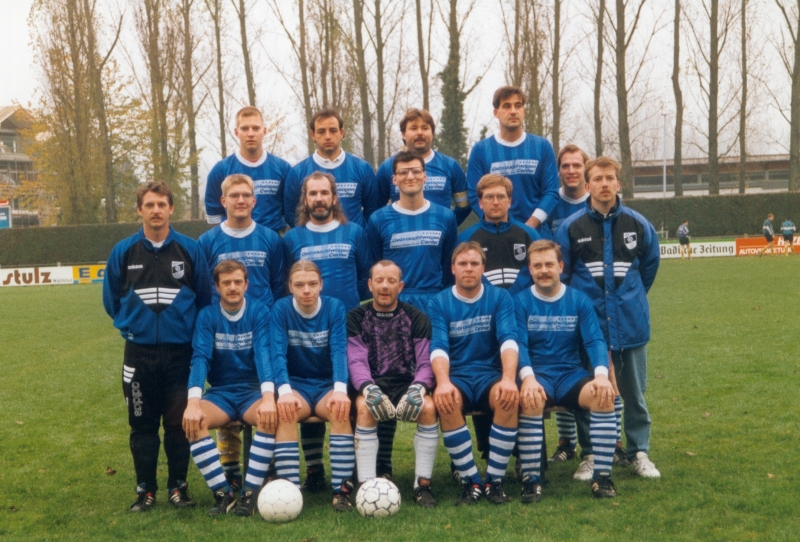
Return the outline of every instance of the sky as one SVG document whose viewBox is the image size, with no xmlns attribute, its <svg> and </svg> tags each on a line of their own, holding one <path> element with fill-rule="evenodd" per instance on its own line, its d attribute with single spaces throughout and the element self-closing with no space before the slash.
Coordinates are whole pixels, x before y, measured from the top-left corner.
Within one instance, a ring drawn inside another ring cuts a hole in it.
<svg viewBox="0 0 800 542">
<path fill-rule="evenodd" d="M 14 103 L 26 105 L 34 100 L 34 92 L 36 84 L 34 66 L 33 50 L 30 46 L 30 37 L 28 32 L 27 19 L 33 0 L 0 0 L 0 36 L 3 36 L 3 53 L 0 58 L 0 106 L 10 105 Z"/>
</svg>

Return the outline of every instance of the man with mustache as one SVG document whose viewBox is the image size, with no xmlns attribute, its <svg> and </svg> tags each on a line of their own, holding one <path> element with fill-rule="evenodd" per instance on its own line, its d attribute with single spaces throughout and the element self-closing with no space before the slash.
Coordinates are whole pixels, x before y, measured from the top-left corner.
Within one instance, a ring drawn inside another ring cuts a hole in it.
<svg viewBox="0 0 800 542">
<path fill-rule="evenodd" d="M 458 224 L 462 223 L 471 212 L 467 195 L 467 186 L 465 173 L 456 160 L 432 149 L 436 126 L 432 116 L 427 110 L 412 108 L 407 110 L 399 125 L 403 141 L 407 150 L 416 152 L 425 159 L 426 181 L 424 187 L 425 198 L 430 201 L 453 210 Z M 400 196 L 399 190 L 392 182 L 392 164 L 394 157 L 390 157 L 381 164 L 377 173 L 381 205 L 388 201 L 397 201 Z"/>
</svg>

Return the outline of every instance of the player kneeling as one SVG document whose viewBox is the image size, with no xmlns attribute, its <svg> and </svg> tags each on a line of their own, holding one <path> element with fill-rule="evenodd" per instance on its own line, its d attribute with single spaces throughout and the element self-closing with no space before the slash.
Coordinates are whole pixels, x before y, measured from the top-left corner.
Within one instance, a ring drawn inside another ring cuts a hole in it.
<svg viewBox="0 0 800 542">
<path fill-rule="evenodd" d="M 273 307 L 270 334 L 270 351 L 275 370 L 279 396 L 277 403 L 279 419 L 276 441 L 275 464 L 277 475 L 300 485 L 297 424 L 314 415 L 330 423 L 330 450 L 334 511 L 343 512 L 353 510 L 350 496 L 354 487 L 351 479 L 355 461 L 353 434 L 350 419 L 351 402 L 347 394 L 346 321 L 344 306 L 338 299 L 320 295 L 322 284 L 320 270 L 314 263 L 307 260 L 300 260 L 291 267 L 289 274 L 289 286 L 292 296 L 281 299 Z"/>
<path fill-rule="evenodd" d="M 586 295 L 559 282 L 563 264 L 559 245 L 543 239 L 531 244 L 528 250 L 529 266 L 535 285 L 515 296 L 515 307 L 519 339 L 521 373 L 526 373 L 523 385 L 533 382 L 533 408 L 529 415 L 521 415 L 519 426 L 519 444 L 523 481 L 522 502 L 533 502 L 541 499 L 540 467 L 543 429 L 542 413 L 546 405 L 564 406 L 572 410 L 587 410 L 591 412 L 590 436 L 594 453 L 594 470 L 592 480 L 592 492 L 595 497 L 616 497 L 616 489 L 611 478 L 612 463 L 616 440 L 613 387 L 608 377 L 608 353 L 594 308 Z M 580 356 L 581 346 L 585 349 L 594 371 L 594 378 L 583 367 Z"/>
<path fill-rule="evenodd" d="M 193 355 L 189 380 L 188 403 L 183 416 L 183 427 L 190 443 L 192 457 L 215 496 L 215 505 L 209 512 L 210 517 L 228 513 L 236 504 L 236 497 L 226 480 L 217 448 L 208 431 L 224 426 L 233 421 L 241 421 L 258 428 L 250 450 L 250 460 L 245 481 L 235 513 L 241 516 L 253 515 L 259 489 L 263 484 L 267 469 L 273 455 L 277 420 L 272 365 L 267 357 L 268 349 L 269 310 L 256 300 L 244 300 L 248 283 L 246 267 L 238 261 L 228 260 L 218 264 L 213 271 L 215 285 L 220 295 L 220 302 L 204 308 L 197 320 L 193 340 Z M 207 380 L 211 387 L 202 393 Z"/>
<path fill-rule="evenodd" d="M 357 421 L 355 434 L 357 470 L 360 484 L 375 477 L 379 443 L 377 432 L 377 422 L 395 418 L 404 422 L 417 422 L 417 432 L 414 440 L 415 460 L 414 501 L 425 509 L 437 506 L 431 491 L 431 479 L 438 446 L 437 415 L 433 400 L 428 394 L 434 384 L 429 352 L 431 333 L 430 321 L 426 315 L 414 307 L 397 299 L 403 288 L 402 273 L 397 264 L 384 259 L 372 267 L 368 286 L 374 297 L 371 304 L 355 308 L 348 313 L 347 326 L 348 342 L 347 346 L 348 364 L 352 386 L 361 393 L 356 397 Z"/>
</svg>

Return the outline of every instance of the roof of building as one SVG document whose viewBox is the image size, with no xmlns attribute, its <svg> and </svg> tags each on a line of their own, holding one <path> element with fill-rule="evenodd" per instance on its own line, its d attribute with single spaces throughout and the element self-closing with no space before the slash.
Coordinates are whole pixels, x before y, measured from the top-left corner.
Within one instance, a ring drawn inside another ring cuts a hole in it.
<svg viewBox="0 0 800 542">
<path fill-rule="evenodd" d="M 11 105 L 7 106 L 0 106 L 0 125 L 8 121 L 14 125 L 14 127 L 18 129 L 27 127 L 30 117 L 30 113 L 21 106 L 19 105 Z M 14 115 L 18 112 L 22 112 L 22 115 Z"/>
</svg>

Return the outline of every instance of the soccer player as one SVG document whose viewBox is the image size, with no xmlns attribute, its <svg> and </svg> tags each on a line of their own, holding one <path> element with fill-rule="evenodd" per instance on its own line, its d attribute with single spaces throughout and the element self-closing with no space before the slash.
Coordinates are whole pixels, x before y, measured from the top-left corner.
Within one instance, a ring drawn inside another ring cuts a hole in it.
<svg viewBox="0 0 800 542">
<path fill-rule="evenodd" d="M 428 317 L 413 306 L 397 300 L 403 286 L 401 269 L 391 261 L 381 260 L 372 267 L 368 286 L 374 297 L 371 304 L 358 307 L 348 313 L 347 324 L 348 342 L 347 346 L 348 364 L 351 384 L 359 393 L 355 399 L 357 418 L 355 434 L 356 458 L 359 483 L 375 477 L 379 443 L 377 432 L 377 422 L 396 418 L 405 422 L 417 422 L 417 430 L 414 440 L 415 461 L 414 501 L 424 508 L 436 507 L 436 502 L 431 492 L 431 481 L 438 445 L 437 414 L 429 392 L 435 385 L 430 363 L 431 326 Z"/>
<path fill-rule="evenodd" d="M 540 462 L 543 427 L 542 413 L 545 405 L 563 406 L 575 410 L 587 410 L 591 412 L 591 441 L 594 454 L 592 492 L 595 497 L 610 498 L 617 496 L 611 477 L 612 465 L 616 439 L 614 405 L 615 391 L 609 379 L 609 366 L 606 346 L 593 305 L 586 295 L 561 283 L 560 278 L 564 265 L 559 247 L 553 241 L 541 240 L 530 245 L 528 254 L 530 271 L 535 284 L 514 298 L 520 353 L 520 366 L 532 368 L 535 381 L 545 390 L 546 403 L 540 404 L 533 416 L 521 416 L 519 445 L 522 464 L 523 502 L 538 501 L 541 497 Z M 593 369 L 593 376 L 587 372 L 581 361 L 581 347 L 585 351 Z"/>
<path fill-rule="evenodd" d="M 399 298 L 425 311 L 432 294 L 453 283 L 449 262 L 457 237 L 457 227 L 454 213 L 449 209 L 430 202 L 424 197 L 423 189 L 426 179 L 424 159 L 414 152 L 404 151 L 395 155 L 393 163 L 393 183 L 398 188 L 400 196 L 398 201 L 376 211 L 370 219 L 366 229 L 374 262 L 385 259 L 393 261 L 399 266 L 405 278 L 405 287 Z"/>
<path fill-rule="evenodd" d="M 476 190 L 478 181 L 486 174 L 495 173 L 508 177 L 513 184 L 515 197 L 510 209 L 510 217 L 538 229 L 555 207 L 558 196 L 558 176 L 554 151 L 551 145 L 546 139 L 523 131 L 526 96 L 518 87 L 504 86 L 496 91 L 493 98 L 494 114 L 500 125 L 500 132 L 475 144 L 471 151 L 467 170 L 468 192 L 471 207 L 479 217 L 483 217 Z"/>
<path fill-rule="evenodd" d="M 235 134 L 239 141 L 239 148 L 235 153 L 217 163 L 208 175 L 205 192 L 205 207 L 208 224 L 220 224 L 226 217 L 226 207 L 220 200 L 223 194 L 221 185 L 228 176 L 234 174 L 245 174 L 253 180 L 256 201 L 251 215 L 254 221 L 276 232 L 283 230 L 286 226 L 283 215 L 283 199 L 284 183 L 291 167 L 287 161 L 266 152 L 263 147 L 263 140 L 267 133 L 262 114 L 256 107 L 246 106 L 237 112 Z"/>
<path fill-rule="evenodd" d="M 430 201 L 448 208 L 452 206 L 458 225 L 462 223 L 471 212 L 467 195 L 467 186 L 465 173 L 456 160 L 432 149 L 436 126 L 432 116 L 427 110 L 410 108 L 399 122 L 401 134 L 406 150 L 413 151 L 421 155 L 425 161 L 426 179 L 424 186 L 425 197 Z M 399 191 L 393 183 L 393 156 L 382 163 L 377 172 L 377 177 L 380 193 L 380 203 L 384 204 L 387 200 L 395 201 L 399 200 Z"/>
<path fill-rule="evenodd" d="M 335 109 L 324 109 L 315 113 L 309 124 L 311 137 L 316 145 L 316 152 L 293 167 L 288 175 L 284 195 L 284 208 L 286 219 L 290 226 L 294 226 L 297 218 L 297 208 L 301 201 L 301 191 L 304 180 L 313 172 L 320 171 L 332 174 L 336 180 L 338 196 L 345 214 L 349 221 L 364 227 L 369 216 L 376 208 L 385 203 L 380 201 L 375 175 L 371 165 L 362 159 L 348 153 L 341 148 L 341 143 L 345 135 L 342 118 Z"/>
<path fill-rule="evenodd" d="M 785 247 L 786 245 L 785 254 L 787 256 L 791 253 L 793 253 L 793 239 L 796 228 L 792 221 L 787 217 L 781 226 Z"/>
<path fill-rule="evenodd" d="M 558 193 L 558 199 L 553 211 L 549 214 L 544 227 L 541 228 L 542 238 L 553 240 L 557 230 L 563 220 L 584 207 L 589 196 L 585 189 L 584 172 L 585 165 L 589 160 L 589 156 L 579 147 L 573 144 L 569 144 L 561 148 L 557 156 L 557 162 L 558 172 L 561 183 Z"/>
<path fill-rule="evenodd" d="M 258 492 L 263 483 L 274 451 L 277 414 L 272 366 L 268 357 L 269 343 L 269 309 L 255 299 L 245 300 L 245 293 L 248 288 L 248 271 L 244 264 L 234 260 L 226 260 L 215 266 L 212 276 L 221 301 L 203 309 L 198 317 L 193 339 L 192 365 L 188 383 L 188 402 L 183 415 L 183 426 L 190 444 L 193 458 L 214 495 L 215 503 L 209 512 L 210 516 L 226 514 L 236 505 L 236 497 L 227 481 L 216 446 L 208 431 L 224 426 L 233 421 L 241 421 L 258 428 L 251 446 L 247 475 L 235 512 L 238 516 L 251 516 L 255 508 Z M 203 391 L 207 380 L 211 387 Z"/>
<path fill-rule="evenodd" d="M 125 341 L 122 379 L 130 429 L 130 445 L 137 482 L 137 498 L 130 508 L 130 512 L 146 512 L 154 505 L 158 487 L 156 476 L 160 445 L 159 426 L 164 426 L 164 450 L 167 456 L 169 502 L 178 509 L 195 505 L 188 494 L 186 480 L 189 461 L 189 443 L 182 428 L 182 414 L 186 406 L 186 391 L 192 355 L 192 335 L 197 313 L 211 301 L 209 270 L 204 255 L 194 240 L 174 231 L 170 226 L 170 217 L 174 210 L 172 193 L 165 182 L 151 181 L 137 187 L 137 212 L 142 218 L 142 228 L 135 234 L 117 244 L 111 252 L 106 269 L 103 288 L 103 305 Z"/>
<path fill-rule="evenodd" d="M 767 244 L 766 246 L 759 251 L 759 258 L 764 254 L 766 250 L 770 250 L 773 255 L 777 255 L 774 249 L 774 234 L 772 222 L 775 216 L 771 213 L 769 213 L 766 220 L 764 222 L 762 228 Z"/>
<path fill-rule="evenodd" d="M 483 218 L 475 225 L 459 233 L 458 242 L 474 241 L 480 244 L 486 257 L 485 277 L 493 285 L 508 290 L 512 296 L 532 284 L 526 265 L 527 248 L 532 242 L 541 238 L 540 234 L 528 225 L 509 218 L 509 210 L 512 204 L 513 186 L 509 178 L 496 174 L 487 174 L 478 182 L 476 189 Z"/>
<path fill-rule="evenodd" d="M 459 473 L 462 489 L 456 505 L 470 505 L 478 501 L 484 493 L 491 503 L 500 504 L 508 502 L 503 486 L 506 469 L 517 438 L 519 391 L 516 381 L 518 365 L 518 351 L 513 301 L 505 290 L 481 283 L 485 259 L 481 246 L 475 242 L 458 244 L 452 255 L 452 271 L 455 276 L 455 286 L 436 295 L 430 305 L 429 310 L 432 327 L 431 360 L 436 382 L 434 401 L 439 415 L 444 444 Z M 465 422 L 464 414 L 475 410 L 493 413 L 493 423 L 490 434 L 489 458 L 484 487 L 473 458 L 471 438 Z"/>
<path fill-rule="evenodd" d="M 563 222 L 556 235 L 556 240 L 561 247 L 564 260 L 564 282 L 588 295 L 594 305 L 612 360 L 617 384 L 623 401 L 624 430 L 627 438 L 626 455 L 635 474 L 647 478 L 657 478 L 661 475 L 648 456 L 651 421 L 644 395 L 646 388 L 647 347 L 650 337 L 650 318 L 647 294 L 655 279 L 660 261 L 658 239 L 654 228 L 643 216 L 623 205 L 618 197 L 620 164 L 609 157 L 601 157 L 585 165 L 586 190 L 590 193 L 589 205 Z M 578 472 L 592 470 L 593 455 L 584 448 L 581 452 L 586 454 Z"/>
<path fill-rule="evenodd" d="M 688 225 L 689 221 L 685 219 L 677 229 L 677 234 L 679 241 L 679 247 L 682 260 L 684 257 L 684 251 L 686 252 L 688 259 L 691 259 L 691 255 L 690 238 Z"/>
<path fill-rule="evenodd" d="M 279 415 L 275 454 L 275 465 L 278 476 L 289 480 L 299 486 L 299 457 L 297 423 L 315 415 L 330 423 L 330 449 L 334 511 L 341 512 L 353 510 L 350 498 L 354 486 L 351 478 L 355 462 L 353 431 L 349 418 L 351 403 L 347 394 L 346 317 L 343 304 L 337 299 L 320 295 L 323 285 L 319 268 L 312 261 L 300 260 L 292 266 L 289 273 L 289 286 L 292 296 L 279 300 L 273 307 L 270 332 L 270 348 L 279 396 L 277 404 Z"/>
</svg>

